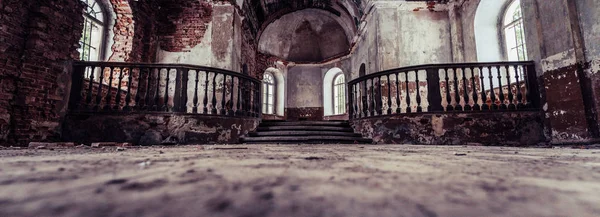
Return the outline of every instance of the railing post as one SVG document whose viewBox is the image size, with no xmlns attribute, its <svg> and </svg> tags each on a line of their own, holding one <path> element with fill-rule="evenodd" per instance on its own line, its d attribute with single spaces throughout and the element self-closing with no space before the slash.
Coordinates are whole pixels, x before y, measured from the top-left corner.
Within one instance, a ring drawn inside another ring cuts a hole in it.
<svg viewBox="0 0 600 217">
<path fill-rule="evenodd" d="M 354 89 L 352 84 L 348 83 L 347 88 L 348 94 L 349 92 L 349 98 L 348 96 L 349 102 L 349 107 L 348 105 L 349 110 L 348 111 L 349 115 L 349 119 L 354 119 L 354 100 L 353 100 L 355 96 Z"/>
<path fill-rule="evenodd" d="M 87 67 L 80 65 L 76 65 L 72 67 L 72 81 L 70 93 L 69 109 L 74 110 L 78 109 L 80 102 L 81 104 L 82 94 L 82 90 L 83 86 L 85 69 Z M 94 73 L 92 71 L 90 74 Z M 92 79 L 91 77 L 90 75 L 90 79 Z"/>
<path fill-rule="evenodd" d="M 539 87 L 537 77 L 537 75 L 534 64 L 527 64 L 525 68 L 526 68 L 527 82 L 528 102 L 529 100 L 531 104 L 530 108 L 540 108 L 540 100 Z"/>
<path fill-rule="evenodd" d="M 427 99 L 429 103 L 428 110 L 428 112 L 437 112 L 442 111 L 444 110 L 442 104 L 441 100 L 442 100 L 440 89 L 440 84 L 439 69 L 435 68 L 430 68 L 432 69 L 427 69 L 427 84 L 428 92 Z"/>
<path fill-rule="evenodd" d="M 173 102 L 173 111 L 176 112 L 184 112 L 188 109 L 184 109 L 184 106 L 187 100 L 187 95 L 184 99 L 184 94 L 188 93 L 187 92 L 187 81 L 185 82 L 182 80 L 187 80 L 187 76 L 183 74 L 187 74 L 187 69 L 182 70 L 181 68 L 176 68 L 175 88 Z"/>
</svg>

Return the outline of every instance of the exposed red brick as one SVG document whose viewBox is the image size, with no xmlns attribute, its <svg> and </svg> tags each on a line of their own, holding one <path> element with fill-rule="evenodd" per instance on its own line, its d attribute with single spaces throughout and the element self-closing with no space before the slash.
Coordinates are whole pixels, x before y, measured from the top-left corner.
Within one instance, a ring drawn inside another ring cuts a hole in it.
<svg viewBox="0 0 600 217">
<path fill-rule="evenodd" d="M 160 3 L 160 12 L 161 16 L 158 18 L 161 24 L 161 27 L 158 32 L 160 39 L 160 47 L 164 50 L 174 52 L 186 51 L 191 49 L 202 42 L 202 40 L 209 24 L 212 19 L 212 5 L 206 1 L 192 0 L 162 0 Z"/>
</svg>

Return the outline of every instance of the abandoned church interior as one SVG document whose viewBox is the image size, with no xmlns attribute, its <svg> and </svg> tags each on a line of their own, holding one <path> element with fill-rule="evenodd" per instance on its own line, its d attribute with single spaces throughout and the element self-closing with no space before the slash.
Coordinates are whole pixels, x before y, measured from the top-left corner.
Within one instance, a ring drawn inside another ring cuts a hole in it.
<svg viewBox="0 0 600 217">
<path fill-rule="evenodd" d="M 600 139 L 600 0 L 154 0 L 0 0 L 0 208 L 1 216 L 600 216 L 600 157 L 597 150 Z"/>
</svg>

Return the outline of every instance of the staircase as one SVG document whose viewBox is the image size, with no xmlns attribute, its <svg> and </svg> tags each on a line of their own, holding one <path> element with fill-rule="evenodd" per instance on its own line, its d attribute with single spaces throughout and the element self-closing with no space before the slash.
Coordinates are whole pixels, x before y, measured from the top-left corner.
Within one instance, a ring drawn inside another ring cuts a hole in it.
<svg viewBox="0 0 600 217">
<path fill-rule="evenodd" d="M 256 132 L 252 132 L 240 139 L 242 143 L 249 144 L 368 144 L 372 143 L 372 139 L 363 138 L 361 134 L 355 133 L 353 129 L 347 121 L 299 121 L 295 122 L 277 121 L 264 121 L 259 126 Z"/>
</svg>

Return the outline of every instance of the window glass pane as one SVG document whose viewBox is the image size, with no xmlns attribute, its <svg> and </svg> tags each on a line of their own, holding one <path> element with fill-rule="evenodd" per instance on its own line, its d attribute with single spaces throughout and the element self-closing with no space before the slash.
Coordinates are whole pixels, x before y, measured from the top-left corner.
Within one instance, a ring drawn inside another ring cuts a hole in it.
<svg viewBox="0 0 600 217">
<path fill-rule="evenodd" d="M 268 88 L 268 93 L 272 94 L 273 92 L 274 94 L 274 85 L 269 85 Z"/>
<path fill-rule="evenodd" d="M 81 0 L 87 5 L 86 10 L 84 15 L 84 26 L 81 38 L 79 43 L 80 45 L 79 51 L 81 56 L 81 60 L 88 61 L 95 61 L 100 60 L 100 56 L 103 48 L 104 32 L 105 28 L 103 12 L 102 12 L 100 4 L 97 3 L 96 0 Z"/>
</svg>

